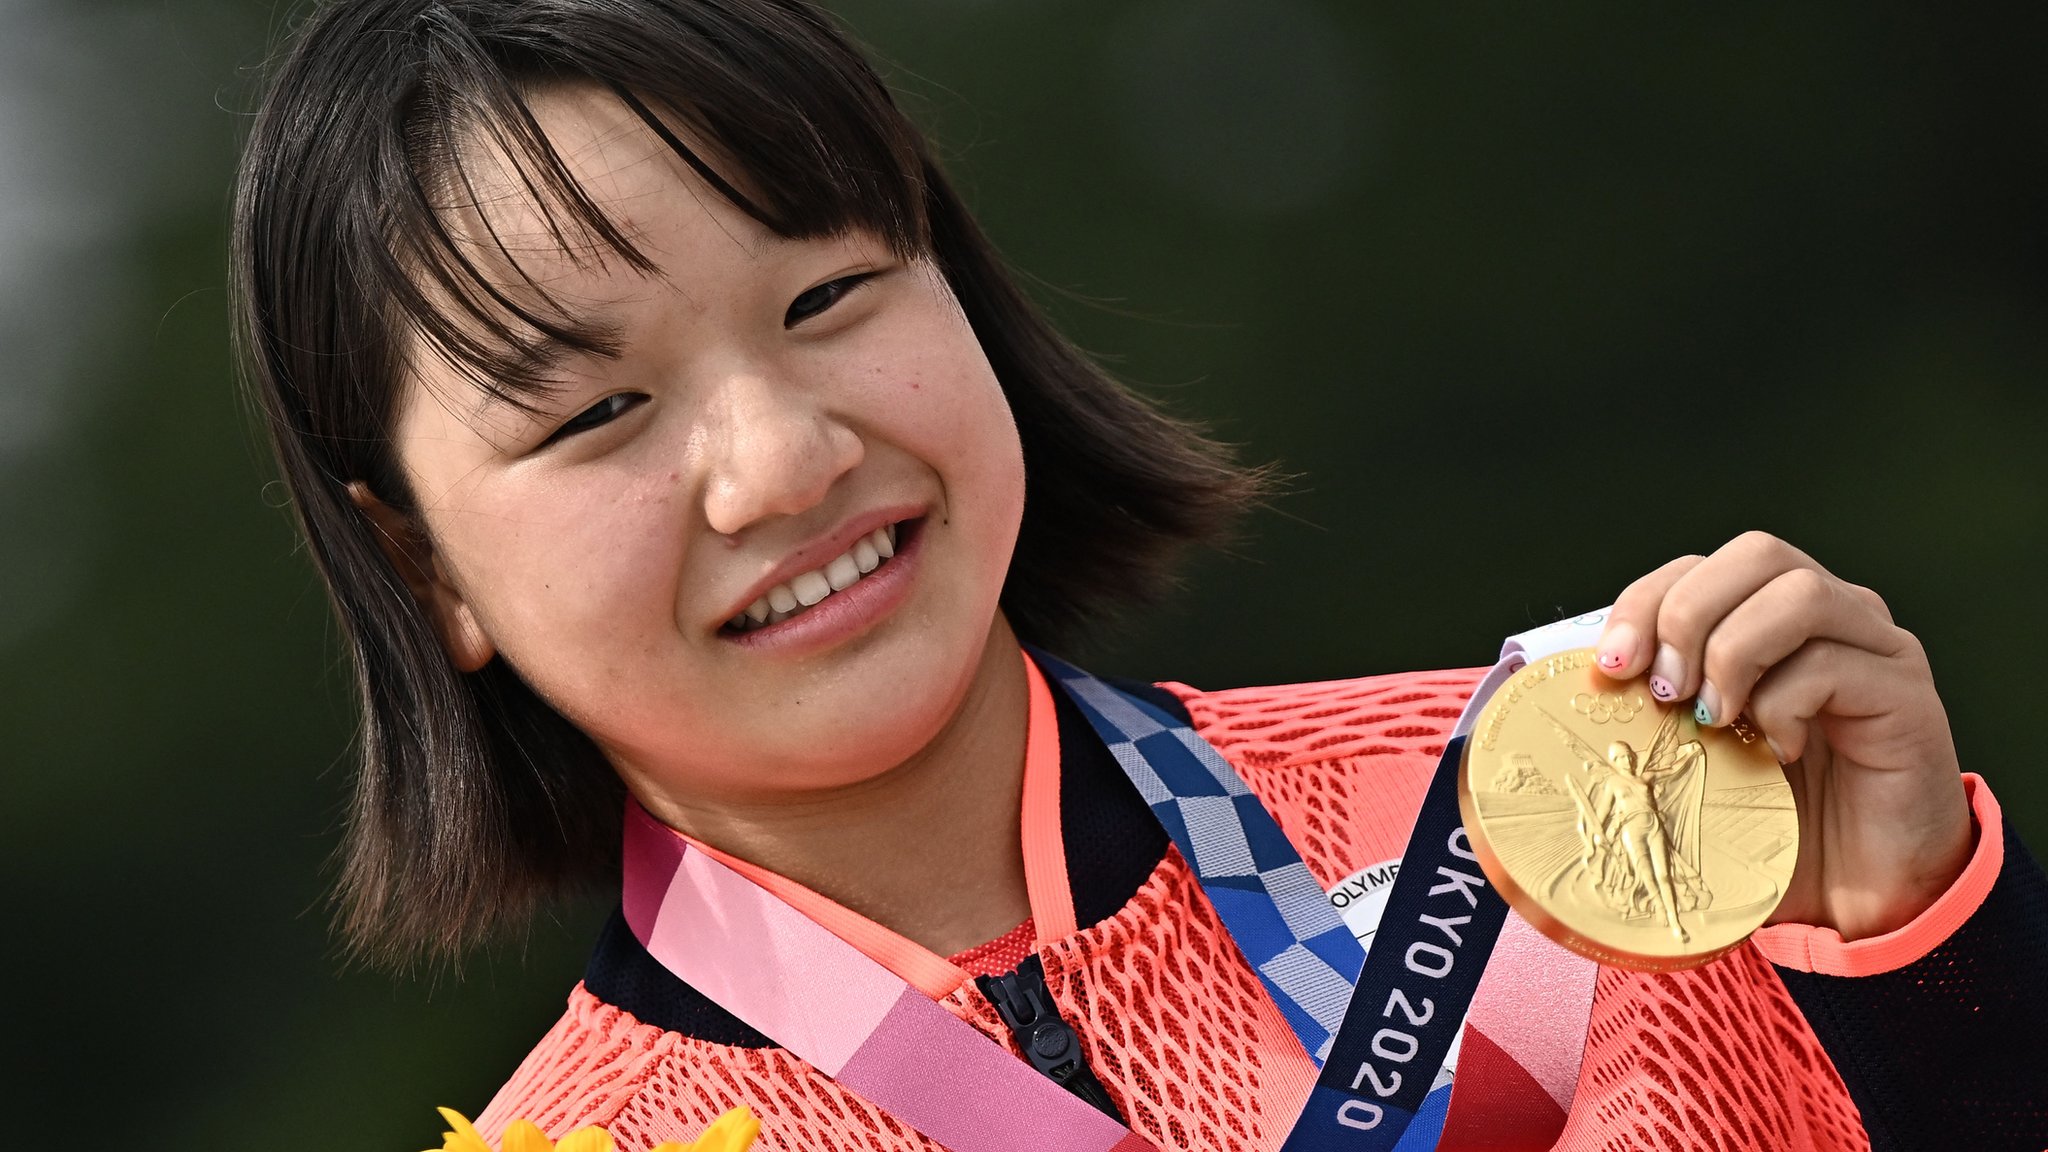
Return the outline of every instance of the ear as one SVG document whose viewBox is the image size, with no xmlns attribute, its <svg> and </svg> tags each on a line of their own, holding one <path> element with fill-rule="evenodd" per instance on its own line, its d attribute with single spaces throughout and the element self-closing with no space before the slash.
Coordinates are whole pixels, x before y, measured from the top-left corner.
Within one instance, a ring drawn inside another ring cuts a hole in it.
<svg viewBox="0 0 2048 1152">
<path fill-rule="evenodd" d="M 462 672 L 475 672 L 494 658 L 495 648 L 459 590 L 448 577 L 424 531 L 409 516 L 383 502 L 361 481 L 350 481 L 346 487 L 351 500 L 370 522 L 379 546 L 436 629 L 437 636 L 453 664 Z"/>
</svg>

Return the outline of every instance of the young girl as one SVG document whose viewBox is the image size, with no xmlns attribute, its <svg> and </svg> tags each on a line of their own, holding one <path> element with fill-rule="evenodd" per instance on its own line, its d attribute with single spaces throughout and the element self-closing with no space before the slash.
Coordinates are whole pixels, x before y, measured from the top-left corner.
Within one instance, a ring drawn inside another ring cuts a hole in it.
<svg viewBox="0 0 2048 1152">
<path fill-rule="evenodd" d="M 1507 919 L 1470 1010 L 1401 1001 L 1412 1022 L 1462 1045 L 1415 1063 L 1346 1017 L 1393 1001 L 1335 913 L 1419 857 L 1440 765 L 1480 673 L 1451 671 L 1252 690 L 1105 684 L 1019 643 L 1055 647 L 1110 605 L 1157 591 L 1180 547 L 1215 537 L 1260 491 L 1260 476 L 1104 376 L 1026 303 L 882 83 L 804 0 L 338 0 L 312 14 L 278 68 L 244 160 L 234 225 L 243 340 L 280 464 L 349 642 L 363 703 L 363 746 L 341 877 L 342 931 L 370 955 L 451 954 L 560 889 L 597 883 L 622 900 L 564 1014 L 483 1115 L 486 1135 L 523 1116 L 554 1132 L 603 1123 L 629 1148 L 691 1137 L 732 1105 L 752 1106 L 773 1149 L 1446 1147 L 2039 1148 L 2048 1137 L 2048 1078 L 2026 1049 L 2047 1022 L 2048 888 L 1978 778 L 1961 774 L 1924 654 L 1877 598 L 1767 535 L 1671 562 L 1624 589 L 1610 614 L 1577 630 L 1607 670 L 1722 726 L 1747 713 L 1790 767 L 1802 821 L 1797 870 L 1772 927 L 1707 967 L 1655 976 L 1580 963 Z M 1342 1055 L 1370 1039 L 1404 1089 Z M 1449 897 L 1498 899 L 1453 881 Z"/>
</svg>

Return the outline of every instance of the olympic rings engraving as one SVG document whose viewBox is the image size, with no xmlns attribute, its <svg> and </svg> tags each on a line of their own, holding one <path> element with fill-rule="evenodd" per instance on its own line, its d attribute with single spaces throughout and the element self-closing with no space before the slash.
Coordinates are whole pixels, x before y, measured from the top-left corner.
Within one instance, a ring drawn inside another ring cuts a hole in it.
<svg viewBox="0 0 2048 1152">
<path fill-rule="evenodd" d="M 1613 721 L 1626 723 L 1632 720 L 1642 711 L 1646 704 L 1640 693 L 1632 691 L 1625 694 L 1601 693 L 1578 693 L 1572 697 L 1570 703 L 1573 710 L 1597 725 Z"/>
</svg>

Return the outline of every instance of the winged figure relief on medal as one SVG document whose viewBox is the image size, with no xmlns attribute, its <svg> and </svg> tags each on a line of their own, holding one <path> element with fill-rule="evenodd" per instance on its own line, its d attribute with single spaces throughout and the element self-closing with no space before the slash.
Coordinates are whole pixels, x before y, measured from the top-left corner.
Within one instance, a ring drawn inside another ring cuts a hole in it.
<svg viewBox="0 0 2048 1152">
<path fill-rule="evenodd" d="M 1667 710 L 1645 744 L 1634 720 L 1643 702 L 1630 697 L 1573 700 L 1574 723 L 1537 707 L 1567 754 L 1567 769 L 1546 773 L 1529 752 L 1511 753 L 1475 797 L 1489 819 L 1524 824 L 1524 835 L 1495 838 L 1505 865 L 1527 886 L 1567 903 L 1591 902 L 1623 921 L 1657 925 L 1682 949 L 1702 916 L 1722 912 L 1734 914 L 1776 904 L 1780 886 L 1762 867 L 1796 843 L 1784 833 L 1784 815 L 1794 807 L 1790 791 L 1783 783 L 1708 791 L 1708 751 L 1690 717 L 1675 709 Z"/>
</svg>

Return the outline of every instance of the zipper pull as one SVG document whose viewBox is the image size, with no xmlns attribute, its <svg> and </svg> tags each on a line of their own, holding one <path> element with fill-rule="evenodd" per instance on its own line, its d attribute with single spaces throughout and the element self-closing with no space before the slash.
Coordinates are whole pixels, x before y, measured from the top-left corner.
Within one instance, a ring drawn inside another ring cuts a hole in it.
<svg viewBox="0 0 2048 1152">
<path fill-rule="evenodd" d="M 977 977 L 977 985 L 992 1004 L 1012 1034 L 1028 1062 L 1040 1072 L 1119 1123 L 1125 1122 L 1105 1089 L 1086 1064 L 1078 1033 L 1058 1012 L 1045 981 L 1042 962 L 1037 955 L 1028 956 L 1012 974 Z"/>
</svg>

